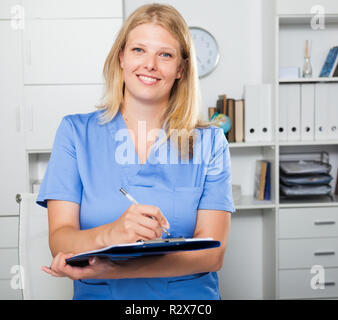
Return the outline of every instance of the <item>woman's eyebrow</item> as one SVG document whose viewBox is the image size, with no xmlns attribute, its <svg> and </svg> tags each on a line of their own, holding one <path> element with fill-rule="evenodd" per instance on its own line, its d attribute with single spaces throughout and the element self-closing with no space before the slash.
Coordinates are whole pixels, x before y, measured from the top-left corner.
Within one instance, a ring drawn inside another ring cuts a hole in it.
<svg viewBox="0 0 338 320">
<path fill-rule="evenodd" d="M 176 53 L 178 51 L 174 48 L 170 47 L 163 46 L 165 47 L 160 47 L 159 50 L 170 50 Z M 139 42 L 134 42 L 136 43 L 131 43 L 130 46 L 134 46 L 147 47 L 147 45 L 143 43 Z"/>
</svg>

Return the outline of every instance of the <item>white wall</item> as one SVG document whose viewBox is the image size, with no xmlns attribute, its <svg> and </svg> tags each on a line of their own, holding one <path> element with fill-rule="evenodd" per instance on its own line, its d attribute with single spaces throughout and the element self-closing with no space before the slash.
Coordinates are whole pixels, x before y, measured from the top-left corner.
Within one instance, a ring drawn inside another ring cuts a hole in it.
<svg viewBox="0 0 338 320">
<path fill-rule="evenodd" d="M 266 0 L 171 0 L 164 1 L 160 0 L 155 1 L 143 0 L 124 0 L 124 16 L 126 17 L 138 7 L 144 4 L 154 2 L 172 4 L 183 16 L 189 26 L 201 26 L 213 34 L 219 43 L 221 57 L 218 67 L 208 76 L 201 79 L 201 84 L 203 107 L 203 116 L 206 120 L 208 107 L 215 106 L 218 95 L 225 93 L 232 98 L 238 99 L 242 97 L 244 84 L 251 83 L 258 83 L 270 80 L 272 75 L 271 68 L 274 64 L 272 60 L 273 54 L 273 29 L 263 31 L 263 26 L 273 23 L 273 7 L 274 1 Z M 262 248 L 263 218 L 260 211 L 242 211 L 233 215 L 227 250 L 222 269 L 219 273 L 221 294 L 223 299 L 263 299 L 263 253 Z"/>
</svg>

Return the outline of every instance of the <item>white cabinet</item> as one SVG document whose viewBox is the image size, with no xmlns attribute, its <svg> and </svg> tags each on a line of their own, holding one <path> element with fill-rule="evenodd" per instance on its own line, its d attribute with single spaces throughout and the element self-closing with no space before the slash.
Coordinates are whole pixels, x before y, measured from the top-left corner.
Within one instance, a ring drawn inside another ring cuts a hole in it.
<svg viewBox="0 0 338 320">
<path fill-rule="evenodd" d="M 321 298 L 338 297 L 338 231 L 337 227 L 338 221 L 338 211 L 336 207 L 324 207 L 310 208 L 280 208 L 279 213 L 278 268 L 279 298 L 286 299 Z M 316 272 L 311 273 L 311 269 L 316 266 L 320 266 L 323 271 L 324 288 L 321 289 L 314 285 Z"/>
<path fill-rule="evenodd" d="M 11 19 L 15 17 L 18 18 L 22 13 L 22 4 L 23 0 L 1 0 L 0 3 L 0 19 Z"/>
<path fill-rule="evenodd" d="M 25 190 L 25 166 L 24 133 L 22 117 L 22 96 L 23 84 L 22 80 L 21 37 L 21 30 L 17 30 L 13 29 L 9 21 L 0 21 L 0 37 L 1 41 L 0 60 L 0 98 L 0 117 L 1 121 L 0 130 L 0 175 L 1 179 L 0 188 L 1 199 L 0 204 L 0 215 L 12 215 L 18 214 L 18 206 L 15 200 L 16 193 L 21 192 Z"/>
<path fill-rule="evenodd" d="M 122 22 L 121 18 L 117 19 L 59 19 L 47 20 L 34 19 L 26 21 L 24 36 L 24 84 L 95 84 L 104 82 L 102 72 L 105 60 L 113 44 L 116 34 L 119 29 Z"/>
<path fill-rule="evenodd" d="M 0 299 L 22 299 L 21 291 L 12 289 L 10 268 L 18 263 L 18 224 L 19 206 L 15 199 L 16 194 L 32 191 L 31 186 L 34 181 L 42 179 L 47 164 L 57 128 L 63 116 L 67 114 L 93 112 L 102 97 L 103 81 L 102 74 L 104 63 L 122 23 L 123 4 L 121 0 L 40 0 L 0 0 L 0 38 L 1 42 L 0 59 L 0 119 L 1 123 L 0 128 L 0 192 L 1 196 L 0 207 L 0 259 L 2 263 L 0 269 Z"/>
<path fill-rule="evenodd" d="M 68 114 L 79 113 L 83 113 L 95 111 L 95 105 L 98 104 L 102 94 L 103 85 L 69 85 L 51 86 L 25 86 L 25 100 L 26 150 L 42 150 L 51 149 L 54 139 L 56 130 L 60 123 L 63 116 Z"/>
<path fill-rule="evenodd" d="M 71 0 L 73 1 L 65 0 L 23 0 L 24 2 L 26 16 L 29 18 L 42 18 L 46 19 L 61 18 L 89 18 L 87 17 L 96 18 L 106 17 L 113 18 L 122 18 L 122 1 L 118 0 L 96 0 L 94 4 L 92 0 Z"/>
</svg>

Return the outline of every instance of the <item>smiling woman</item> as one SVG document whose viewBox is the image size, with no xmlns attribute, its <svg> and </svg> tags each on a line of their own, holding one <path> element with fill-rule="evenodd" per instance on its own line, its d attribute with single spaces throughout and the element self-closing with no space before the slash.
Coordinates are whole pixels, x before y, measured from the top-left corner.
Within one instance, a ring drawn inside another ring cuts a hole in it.
<svg viewBox="0 0 338 320">
<path fill-rule="evenodd" d="M 106 82 L 106 90 L 99 110 L 91 113 L 70 115 L 64 117 L 57 131 L 50 160 L 37 199 L 38 204 L 48 208 L 50 248 L 54 258 L 50 267 L 44 266 L 42 270 L 54 276 L 74 279 L 74 299 L 220 299 L 217 272 L 222 265 L 230 226 L 230 213 L 234 211 L 231 189 L 231 174 L 229 148 L 222 129 L 199 121 L 199 90 L 194 51 L 188 27 L 181 15 L 172 6 L 152 4 L 140 7 L 125 22 L 106 60 L 103 70 Z M 75 254 L 117 244 L 168 237 L 162 233 L 162 228 L 169 229 L 170 237 L 201 238 L 210 237 L 221 242 L 220 248 L 172 253 L 167 255 L 139 258 L 123 263 L 110 263 L 96 259 L 90 260 L 90 265 L 82 268 L 66 265 L 65 260 Z M 121 152 L 122 135 L 135 156 L 132 162 L 125 162 Z M 170 144 L 155 144 L 156 138 L 151 132 L 161 129 L 165 132 L 163 139 Z M 119 191 L 121 187 L 136 198 L 139 203 L 131 204 Z M 161 161 L 156 161 L 156 146 L 164 146 Z M 183 152 L 184 161 L 172 161 L 172 156 Z M 187 141 L 190 148 L 180 149 Z M 177 143 L 172 143 L 177 135 Z"/>
</svg>

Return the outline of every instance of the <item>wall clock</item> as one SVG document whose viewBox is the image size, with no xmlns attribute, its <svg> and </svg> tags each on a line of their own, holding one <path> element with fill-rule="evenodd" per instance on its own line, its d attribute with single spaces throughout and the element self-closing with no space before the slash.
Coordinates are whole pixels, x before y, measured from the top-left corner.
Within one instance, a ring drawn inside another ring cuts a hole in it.
<svg viewBox="0 0 338 320">
<path fill-rule="evenodd" d="M 189 29 L 193 39 L 196 51 L 196 56 L 198 68 L 198 74 L 200 78 L 204 77 L 211 73 L 216 67 L 219 61 L 219 47 L 217 42 L 215 38 L 211 33 L 204 29 L 199 27 L 189 27 Z"/>
</svg>

